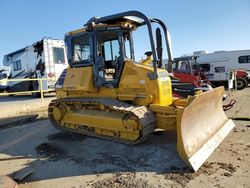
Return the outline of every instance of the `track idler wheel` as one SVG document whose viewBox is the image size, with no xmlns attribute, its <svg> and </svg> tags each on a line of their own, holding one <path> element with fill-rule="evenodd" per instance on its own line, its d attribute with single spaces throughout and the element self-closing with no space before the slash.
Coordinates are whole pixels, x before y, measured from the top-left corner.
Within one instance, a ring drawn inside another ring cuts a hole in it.
<svg viewBox="0 0 250 188">
<path fill-rule="evenodd" d="M 57 121 L 60 121 L 63 117 L 67 111 L 66 107 L 62 105 L 61 105 L 54 107 L 54 108 L 52 112 L 52 114 L 53 118 Z"/>
</svg>

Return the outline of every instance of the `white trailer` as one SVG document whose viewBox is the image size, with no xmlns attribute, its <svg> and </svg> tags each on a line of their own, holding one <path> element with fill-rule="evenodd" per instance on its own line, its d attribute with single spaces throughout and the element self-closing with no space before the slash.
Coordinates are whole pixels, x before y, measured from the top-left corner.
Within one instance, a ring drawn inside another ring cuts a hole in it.
<svg viewBox="0 0 250 188">
<path fill-rule="evenodd" d="M 36 78 L 54 78 L 54 80 L 57 80 L 64 69 L 68 68 L 68 65 L 64 41 L 55 39 L 47 38 L 43 38 L 43 39 L 34 43 L 34 44 L 8 54 L 4 56 L 3 62 L 1 67 L 5 67 L 5 74 L 8 79 L 13 79 Z M 17 82 L 9 82 L 5 88 L 7 90 L 10 92 L 28 91 L 40 89 L 40 85 L 38 81 L 19 81 Z M 42 82 L 43 90 L 54 89 L 55 81 L 49 80 L 49 81 L 45 80 Z M 34 93 L 34 96 L 38 97 L 40 93 Z M 4 88 L 4 86 L 1 87 Z"/>
<path fill-rule="evenodd" d="M 192 54 L 200 57 L 197 60 L 198 64 L 200 64 L 209 80 L 213 83 L 224 83 L 228 82 L 228 78 L 230 77 L 230 73 L 235 70 L 237 70 L 237 86 L 239 89 L 243 89 L 250 81 L 250 50 L 238 50 L 234 51 L 216 51 L 212 53 L 208 53 L 205 51 L 197 51 Z"/>
<path fill-rule="evenodd" d="M 0 67 L 0 92 L 3 91 L 5 91 L 7 87 L 8 83 L 7 82 L 7 77 L 9 76 L 7 76 L 9 72 L 8 67 Z"/>
</svg>

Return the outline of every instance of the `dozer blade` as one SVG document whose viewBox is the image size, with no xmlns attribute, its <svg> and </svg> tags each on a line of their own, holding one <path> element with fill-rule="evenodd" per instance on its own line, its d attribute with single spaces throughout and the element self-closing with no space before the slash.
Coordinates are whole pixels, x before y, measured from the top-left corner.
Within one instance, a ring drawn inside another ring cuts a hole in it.
<svg viewBox="0 0 250 188">
<path fill-rule="evenodd" d="M 201 94 L 195 96 L 190 99 L 190 103 L 182 110 L 178 112 L 177 127 L 177 149 L 179 154 L 181 158 L 191 166 L 196 172 L 199 168 L 206 160 L 218 146 L 229 133 L 235 125 L 232 120 L 227 118 L 223 110 L 222 105 L 222 100 L 224 92 L 224 87 L 220 87 L 213 90 L 205 92 Z"/>
</svg>

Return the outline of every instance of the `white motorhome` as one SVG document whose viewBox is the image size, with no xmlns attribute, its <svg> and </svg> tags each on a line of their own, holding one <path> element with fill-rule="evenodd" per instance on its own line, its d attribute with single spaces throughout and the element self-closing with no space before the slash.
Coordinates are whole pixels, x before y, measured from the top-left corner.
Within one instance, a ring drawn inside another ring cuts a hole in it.
<svg viewBox="0 0 250 188">
<path fill-rule="evenodd" d="M 216 83 L 227 82 L 228 78 L 230 77 L 230 73 L 234 70 L 238 70 L 237 73 L 237 87 L 240 89 L 246 87 L 247 85 L 250 81 L 250 50 L 238 50 L 234 51 L 216 51 L 212 53 L 208 53 L 205 51 L 197 51 L 192 54 L 200 57 L 196 60 L 201 66 L 205 72 L 208 78 L 211 82 Z"/>
<path fill-rule="evenodd" d="M 2 67 L 5 67 L 5 74 L 8 79 L 13 79 L 36 78 L 54 78 L 56 81 L 60 75 L 68 66 L 68 65 L 64 41 L 55 39 L 45 38 L 35 43 L 34 44 L 8 54 L 4 56 Z M 34 90 L 40 89 L 40 85 L 38 81 L 20 81 L 16 82 L 8 82 L 8 83 L 5 89 L 10 92 L 14 92 Z M 45 80 L 42 82 L 43 90 L 54 89 L 55 81 L 49 80 L 49 81 Z M 34 93 L 34 96 L 38 97 L 40 93 Z"/>
<path fill-rule="evenodd" d="M 3 91 L 5 91 L 7 87 L 8 83 L 7 82 L 7 76 L 9 72 L 8 67 L 2 67 L 4 66 L 0 67 L 0 92 Z"/>
</svg>

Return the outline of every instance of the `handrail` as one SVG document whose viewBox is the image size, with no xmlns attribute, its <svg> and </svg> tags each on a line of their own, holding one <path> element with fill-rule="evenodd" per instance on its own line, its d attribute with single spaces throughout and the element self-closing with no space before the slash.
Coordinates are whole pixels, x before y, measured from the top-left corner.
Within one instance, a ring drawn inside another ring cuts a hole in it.
<svg viewBox="0 0 250 188">
<path fill-rule="evenodd" d="M 38 90 L 27 91 L 15 92 L 8 92 L 0 93 L 0 96 L 4 96 L 16 94 L 29 94 L 36 93 L 40 92 L 41 96 L 41 101 L 44 102 L 44 100 L 43 93 L 46 92 L 54 91 L 54 89 L 51 89 L 43 90 L 43 82 L 41 81 L 47 80 L 47 81 L 51 80 L 52 81 L 56 81 L 56 78 L 54 77 L 52 78 L 33 78 L 17 79 L 2 79 L 1 78 L 0 83 L 12 82 L 25 81 L 39 81 L 40 87 L 40 89 Z"/>
</svg>

